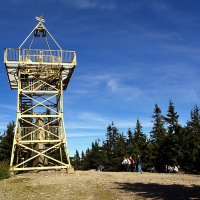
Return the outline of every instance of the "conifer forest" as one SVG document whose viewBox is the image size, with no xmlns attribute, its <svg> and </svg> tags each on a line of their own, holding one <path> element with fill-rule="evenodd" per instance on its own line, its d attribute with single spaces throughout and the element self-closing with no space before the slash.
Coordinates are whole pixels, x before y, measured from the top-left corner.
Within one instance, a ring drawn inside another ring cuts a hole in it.
<svg viewBox="0 0 200 200">
<path fill-rule="evenodd" d="M 122 158 L 132 156 L 135 160 L 139 154 L 142 161 L 142 167 L 143 171 L 150 171 L 154 167 L 156 172 L 165 172 L 166 165 L 175 166 L 179 166 L 180 170 L 186 173 L 200 174 L 200 109 L 196 104 L 190 113 L 190 118 L 184 126 L 179 123 L 179 116 L 172 101 L 170 101 L 168 107 L 167 115 L 163 115 L 160 107 L 156 104 L 153 110 L 152 119 L 152 127 L 150 132 L 147 136 L 143 131 L 142 125 L 139 119 L 137 119 L 134 130 L 128 129 L 126 133 L 121 133 L 113 122 L 107 126 L 106 134 L 105 140 L 101 141 L 97 138 L 85 152 L 78 152 L 77 149 L 75 155 L 71 158 L 74 168 L 80 170 L 96 169 L 100 166 L 103 166 L 105 171 L 122 171 Z M 4 133 L 0 135 L 0 161 L 9 161 L 12 148 L 13 133 L 15 125 L 14 122 L 10 122 L 7 127 L 7 129 Z"/>
<path fill-rule="evenodd" d="M 113 122 L 107 127 L 106 135 L 106 139 L 100 142 L 98 139 L 91 144 L 91 148 L 87 148 L 86 152 L 81 151 L 81 153 L 76 150 L 75 156 L 72 158 L 74 166 L 77 169 L 85 170 L 98 168 L 98 166 L 103 166 L 105 171 L 123 171 L 122 163 L 124 156 L 127 157 L 131 156 L 136 160 L 139 154 L 141 158 L 143 171 L 151 171 L 152 167 L 157 172 L 164 172 L 167 166 L 178 166 L 182 172 L 191 173 L 200 173 L 200 108 L 196 104 L 190 113 L 190 118 L 184 126 L 179 123 L 179 116 L 172 101 L 170 101 L 168 107 L 167 115 L 163 115 L 160 107 L 156 104 L 153 111 L 152 120 L 152 127 L 148 136 L 143 131 L 142 125 L 139 119 L 137 119 L 134 130 L 128 129 L 126 134 L 120 132 Z"/>
</svg>

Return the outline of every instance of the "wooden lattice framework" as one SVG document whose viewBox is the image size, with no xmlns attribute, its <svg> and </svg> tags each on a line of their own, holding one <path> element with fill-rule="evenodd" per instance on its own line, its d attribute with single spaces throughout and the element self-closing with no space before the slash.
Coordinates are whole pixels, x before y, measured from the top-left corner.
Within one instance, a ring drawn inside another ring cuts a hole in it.
<svg viewBox="0 0 200 200">
<path fill-rule="evenodd" d="M 18 49 L 9 48 L 4 51 L 4 60 L 11 89 L 14 89 L 18 91 L 17 98 L 17 115 L 10 166 L 10 169 L 14 171 L 31 170 L 60 169 L 71 167 L 68 149 L 63 114 L 63 90 L 66 90 L 71 77 L 76 65 L 76 51 L 64 51 L 61 48 L 43 24 L 44 19 L 39 16 L 37 25 L 24 41 Z M 41 49 L 33 49 L 31 48 L 33 41 L 36 37 L 44 38 L 49 48 L 47 50 Z M 47 38 L 47 34 L 57 46 L 59 50 L 51 50 Z M 33 34 L 33 39 L 29 48 L 23 48 L 24 45 L 28 40 Z"/>
</svg>

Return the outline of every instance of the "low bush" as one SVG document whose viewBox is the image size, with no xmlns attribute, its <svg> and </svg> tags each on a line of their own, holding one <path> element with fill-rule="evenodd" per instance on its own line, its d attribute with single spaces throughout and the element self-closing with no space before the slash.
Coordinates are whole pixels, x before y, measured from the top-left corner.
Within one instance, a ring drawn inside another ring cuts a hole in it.
<svg viewBox="0 0 200 200">
<path fill-rule="evenodd" d="M 9 167 L 8 162 L 4 161 L 1 161 L 0 164 L 0 180 L 3 179 L 9 178 L 10 175 L 9 171 Z"/>
</svg>

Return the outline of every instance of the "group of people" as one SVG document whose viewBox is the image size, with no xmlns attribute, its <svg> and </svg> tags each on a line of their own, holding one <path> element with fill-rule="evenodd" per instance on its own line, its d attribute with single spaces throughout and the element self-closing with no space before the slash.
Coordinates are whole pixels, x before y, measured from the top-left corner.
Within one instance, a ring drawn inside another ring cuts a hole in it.
<svg viewBox="0 0 200 200">
<path fill-rule="evenodd" d="M 131 157 L 124 157 L 124 159 L 122 163 L 123 169 L 123 171 L 128 172 L 139 171 L 137 172 L 142 173 L 142 164 L 140 156 L 138 155 L 137 159 L 135 160 Z"/>
<path fill-rule="evenodd" d="M 166 165 L 165 167 L 165 171 L 168 173 L 178 173 L 180 168 L 179 164 L 178 166 L 174 166 Z"/>
</svg>

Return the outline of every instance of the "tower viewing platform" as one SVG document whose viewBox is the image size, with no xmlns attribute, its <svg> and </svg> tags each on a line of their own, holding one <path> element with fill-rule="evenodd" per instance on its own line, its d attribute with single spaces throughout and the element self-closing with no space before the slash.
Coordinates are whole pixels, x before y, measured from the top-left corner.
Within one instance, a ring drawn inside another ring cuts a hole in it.
<svg viewBox="0 0 200 200">
<path fill-rule="evenodd" d="M 27 49 L 17 48 L 19 49 L 11 48 L 6 48 L 4 54 L 4 62 L 6 66 L 7 73 L 10 86 L 11 89 L 18 89 L 18 78 L 17 71 L 19 67 L 25 68 L 27 72 L 29 75 L 37 73 L 37 68 L 41 66 L 43 67 L 47 67 L 49 70 L 54 69 L 61 68 L 63 71 L 62 77 L 63 83 L 63 89 L 66 89 L 74 69 L 76 65 L 76 52 L 74 51 L 58 50 L 54 50 L 32 49 Z"/>
</svg>

